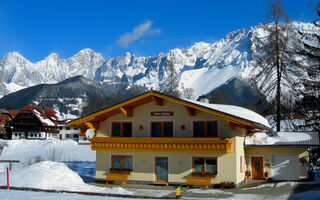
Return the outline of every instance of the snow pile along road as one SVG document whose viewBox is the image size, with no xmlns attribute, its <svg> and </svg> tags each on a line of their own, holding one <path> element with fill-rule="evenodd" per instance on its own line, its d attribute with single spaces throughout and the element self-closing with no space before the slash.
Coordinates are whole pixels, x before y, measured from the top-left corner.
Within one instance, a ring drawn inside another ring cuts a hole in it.
<svg viewBox="0 0 320 200">
<path fill-rule="evenodd" d="M 68 168 L 65 164 L 51 161 L 43 161 L 24 168 L 17 168 L 11 171 L 10 172 L 10 186 L 42 189 L 55 190 L 72 191 L 91 192 L 113 194 L 132 194 L 132 192 L 126 190 L 119 187 L 115 188 L 106 188 L 98 187 L 86 184 L 77 173 Z M 0 175 L 0 186 L 6 186 L 6 173 L 2 172 Z"/>
</svg>

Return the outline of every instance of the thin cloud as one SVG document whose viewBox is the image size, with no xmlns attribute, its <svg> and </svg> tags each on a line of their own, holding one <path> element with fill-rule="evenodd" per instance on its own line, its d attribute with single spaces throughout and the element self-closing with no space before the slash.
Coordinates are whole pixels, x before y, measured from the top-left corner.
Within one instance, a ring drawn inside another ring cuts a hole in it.
<svg viewBox="0 0 320 200">
<path fill-rule="evenodd" d="M 152 29 L 152 24 L 154 23 L 150 20 L 147 20 L 147 21 L 135 27 L 131 33 L 126 33 L 121 36 L 117 42 L 118 45 L 122 47 L 128 47 L 129 44 L 133 42 L 146 35 L 152 35 L 159 34 L 161 31 L 161 29 Z"/>
</svg>

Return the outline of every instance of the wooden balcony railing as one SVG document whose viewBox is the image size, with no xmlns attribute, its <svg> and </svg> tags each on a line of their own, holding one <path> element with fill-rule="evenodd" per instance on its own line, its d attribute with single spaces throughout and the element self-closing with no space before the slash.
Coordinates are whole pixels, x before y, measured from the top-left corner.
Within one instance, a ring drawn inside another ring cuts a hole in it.
<svg viewBox="0 0 320 200">
<path fill-rule="evenodd" d="M 209 153 L 211 152 L 220 153 L 224 153 L 231 152 L 231 148 L 232 140 L 228 139 L 214 138 L 143 138 L 117 137 L 95 137 L 91 139 L 91 146 L 92 150 L 103 151 L 128 151 L 151 152 L 180 152 L 201 153 L 205 152 Z"/>
</svg>

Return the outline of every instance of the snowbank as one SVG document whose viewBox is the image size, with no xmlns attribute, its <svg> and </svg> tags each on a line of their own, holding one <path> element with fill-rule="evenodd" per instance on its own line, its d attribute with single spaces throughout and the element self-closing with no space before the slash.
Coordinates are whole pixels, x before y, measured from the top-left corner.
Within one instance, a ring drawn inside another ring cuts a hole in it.
<svg viewBox="0 0 320 200">
<path fill-rule="evenodd" d="M 245 139 L 245 144 L 248 145 L 271 145 L 279 143 L 289 143 L 305 141 L 311 140 L 312 138 L 310 135 L 310 134 L 302 132 L 279 132 L 273 136 L 270 136 L 268 135 L 264 132 L 258 132 L 260 133 L 256 133 L 251 136 L 247 136 Z"/>
<path fill-rule="evenodd" d="M 8 147 L 5 147 L 0 157 L 0 159 L 4 160 L 9 159 L 20 160 L 21 163 L 30 161 L 30 159 L 34 159 L 40 156 L 43 160 L 66 161 L 95 161 L 96 157 L 95 156 L 95 151 L 92 151 L 90 145 L 79 145 L 76 141 L 70 140 L 60 140 L 56 139 L 48 140 L 28 140 L 20 139 L 22 140 L 17 140 L 1 141 L 7 143 Z"/>
<path fill-rule="evenodd" d="M 28 166 L 24 168 L 18 168 L 10 171 L 10 185 L 17 187 L 24 187 L 41 189 L 60 190 L 74 191 L 89 192 L 94 192 L 116 194 L 133 194 L 131 192 L 119 187 L 115 188 L 105 188 L 89 185 L 83 182 L 80 176 L 75 172 L 68 168 L 65 164 L 51 161 L 44 161 Z M 0 185 L 5 186 L 6 184 L 6 173 L 0 173 Z"/>
</svg>

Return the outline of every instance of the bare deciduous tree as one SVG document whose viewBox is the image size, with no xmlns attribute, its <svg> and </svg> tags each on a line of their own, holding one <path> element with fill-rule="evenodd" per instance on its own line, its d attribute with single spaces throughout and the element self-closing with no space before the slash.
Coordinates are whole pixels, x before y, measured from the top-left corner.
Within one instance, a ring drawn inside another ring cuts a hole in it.
<svg viewBox="0 0 320 200">
<path fill-rule="evenodd" d="M 186 88 L 183 90 L 183 94 L 184 98 L 191 100 L 194 98 L 194 89 L 192 88 Z"/>
<path fill-rule="evenodd" d="M 169 71 L 168 69 L 169 74 L 167 80 L 166 78 L 165 82 L 160 91 L 165 94 L 180 98 L 178 97 L 182 96 L 181 95 L 179 91 L 177 90 L 178 84 L 178 79 L 174 66 L 174 60 L 171 60 L 169 64 Z"/>
<path fill-rule="evenodd" d="M 294 61 L 292 59 L 293 53 L 289 47 L 288 43 L 291 36 L 290 26 L 291 24 L 289 18 L 285 13 L 280 0 L 274 0 L 270 5 L 270 13 L 267 18 L 272 21 L 272 22 L 263 26 L 267 35 L 259 41 L 255 41 L 257 54 L 255 66 L 256 70 L 253 77 L 262 92 L 272 97 L 270 107 L 271 114 L 276 121 L 276 127 L 277 131 L 280 131 L 280 121 L 286 114 L 284 105 L 286 105 L 284 97 L 288 95 L 282 92 L 284 86 L 289 92 L 295 89 L 295 80 L 292 79 L 291 74 L 295 72 L 291 69 Z"/>
</svg>

